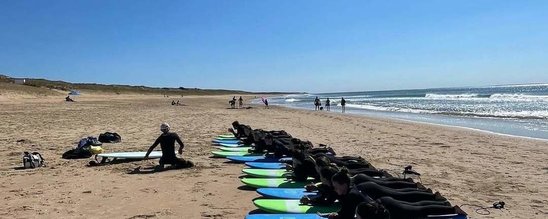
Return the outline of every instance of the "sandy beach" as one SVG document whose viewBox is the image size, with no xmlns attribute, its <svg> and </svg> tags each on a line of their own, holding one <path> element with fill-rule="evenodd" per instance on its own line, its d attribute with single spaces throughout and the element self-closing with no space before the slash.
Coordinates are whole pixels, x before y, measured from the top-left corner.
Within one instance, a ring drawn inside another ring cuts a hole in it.
<svg viewBox="0 0 548 219">
<path fill-rule="evenodd" d="M 254 128 L 269 130 L 285 130 L 295 137 L 329 145 L 341 155 L 358 155 L 365 158 L 378 168 L 385 169 L 394 174 L 401 172 L 404 166 L 410 165 L 421 174 L 423 184 L 444 195 L 455 205 L 467 204 L 489 206 L 496 201 L 505 201 L 507 210 L 491 210 L 490 215 L 484 216 L 474 212 L 475 207 L 463 206 L 471 218 L 548 218 L 548 142 L 503 136 L 464 129 L 366 117 L 274 107 L 265 110 L 262 106 L 255 106 L 251 109 L 227 109 L 229 96 L 185 96 L 182 102 L 186 106 L 170 106 L 171 99 L 153 95 L 82 95 L 73 103 L 65 103 L 62 97 L 33 97 L 3 94 L 0 98 L 0 158 L 0 194 L 0 218 L 242 218 L 255 208 L 251 199 L 258 198 L 256 192 L 239 189 L 243 184 L 239 181 L 243 164 L 226 164 L 224 159 L 210 159 L 211 141 L 216 135 L 225 133 L 231 122 L 237 120 Z M 154 173 L 144 171 L 139 174 L 132 174 L 136 168 L 147 170 L 157 164 L 157 160 L 140 161 L 96 167 L 85 167 L 91 159 L 71 160 L 60 159 L 62 154 L 76 145 L 79 139 L 88 136 L 97 136 L 105 131 L 118 132 L 122 137 L 122 143 L 103 145 L 108 152 L 125 151 L 146 151 L 160 133 L 159 126 L 163 122 L 170 123 L 173 131 L 179 133 L 186 145 L 184 156 L 197 164 L 195 168 Z M 47 160 L 48 167 L 30 170 L 20 170 L 22 151 L 40 151 Z"/>
</svg>

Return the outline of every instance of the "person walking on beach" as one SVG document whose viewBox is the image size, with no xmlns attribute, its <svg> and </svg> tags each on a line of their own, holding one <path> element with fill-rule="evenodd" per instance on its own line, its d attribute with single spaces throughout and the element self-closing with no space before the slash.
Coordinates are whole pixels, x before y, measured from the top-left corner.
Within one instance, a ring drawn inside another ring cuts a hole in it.
<svg viewBox="0 0 548 219">
<path fill-rule="evenodd" d="M 239 108 L 242 108 L 243 106 L 243 99 L 241 95 L 238 100 Z"/>
<path fill-rule="evenodd" d="M 177 168 L 187 168 L 195 165 L 190 161 L 184 160 L 186 159 L 176 157 L 175 150 L 175 143 L 176 141 L 179 145 L 178 153 L 182 156 L 184 145 L 178 134 L 173 132 L 169 132 L 170 128 L 169 124 L 165 123 L 161 123 L 160 129 L 162 133 L 148 150 L 144 158 L 146 161 L 150 154 L 159 143 L 162 150 L 162 156 L 159 162 L 159 169 L 164 169 L 164 164 L 169 164 Z"/>
<path fill-rule="evenodd" d="M 268 109 L 269 108 L 268 101 L 265 97 L 264 100 L 265 101 L 263 101 L 265 105 L 265 108 Z"/>
<path fill-rule="evenodd" d="M 342 113 L 345 113 L 345 109 L 346 101 L 343 96 L 341 99 L 341 101 Z"/>
<path fill-rule="evenodd" d="M 330 111 L 330 100 L 331 99 L 327 98 L 325 103 L 326 111 Z"/>
<path fill-rule="evenodd" d="M 320 101 L 318 97 L 316 97 L 314 101 L 315 109 L 315 110 L 319 110 L 320 106 Z"/>
</svg>

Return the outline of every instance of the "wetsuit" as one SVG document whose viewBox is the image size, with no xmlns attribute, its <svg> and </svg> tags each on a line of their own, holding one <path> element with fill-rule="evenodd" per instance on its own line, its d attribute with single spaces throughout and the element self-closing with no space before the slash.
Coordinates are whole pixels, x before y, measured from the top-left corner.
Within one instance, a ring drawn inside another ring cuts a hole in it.
<svg viewBox="0 0 548 219">
<path fill-rule="evenodd" d="M 341 208 L 337 213 L 336 219 L 350 219 L 354 218 L 356 210 L 356 208 L 360 203 L 365 202 L 373 202 L 373 199 L 372 199 L 367 195 L 359 190 L 359 189 L 355 187 L 351 187 L 349 192 L 345 195 L 339 196 L 338 198 L 340 205 L 341 203 Z"/>
<path fill-rule="evenodd" d="M 313 205 L 330 205 L 334 203 L 337 198 L 337 195 L 332 186 L 327 185 L 322 183 L 317 186 L 317 194 L 318 195 L 309 197 L 310 199 L 310 203 Z"/>
<path fill-rule="evenodd" d="M 293 176 L 296 181 L 306 181 L 307 177 L 312 177 L 318 180 L 320 179 L 318 172 L 316 170 L 315 165 L 315 161 L 308 155 L 302 154 L 296 153 L 298 154 L 294 154 L 293 161 Z"/>
<path fill-rule="evenodd" d="M 149 149 L 148 154 L 159 144 L 160 144 L 162 151 L 162 156 L 160 159 L 160 166 L 162 167 L 166 164 L 174 165 L 177 167 L 190 167 L 194 165 L 189 161 L 187 161 L 181 158 L 177 158 L 175 152 L 175 141 L 184 149 L 184 145 L 180 138 L 176 133 L 168 132 L 160 135 L 154 143 Z"/>
<path fill-rule="evenodd" d="M 232 134 L 238 139 L 246 138 L 250 136 L 252 131 L 253 131 L 250 126 L 240 124 L 235 127 L 234 128 L 236 132 Z"/>
<path fill-rule="evenodd" d="M 374 199 L 377 199 L 386 196 L 388 196 L 401 201 L 414 202 L 430 200 L 431 201 L 446 201 L 446 199 L 440 196 L 438 196 L 430 192 L 422 191 L 419 190 L 415 191 L 407 191 L 395 189 L 390 188 L 379 185 L 373 182 L 366 182 L 354 186 L 359 190 L 365 193 Z"/>
<path fill-rule="evenodd" d="M 387 178 L 376 178 L 369 176 L 365 174 L 358 174 L 353 177 L 353 179 L 355 184 L 359 184 L 365 182 L 373 182 L 379 185 L 395 189 L 408 188 L 417 188 L 417 184 L 413 182 L 403 179 L 391 177 Z"/>
<path fill-rule="evenodd" d="M 399 201 L 393 198 L 389 197 L 380 197 L 377 201 L 383 205 L 388 211 L 391 219 L 404 219 L 421 218 L 425 218 L 429 215 L 434 215 L 455 214 L 456 212 L 456 208 L 450 206 L 449 202 L 424 201 L 412 203 L 408 202 Z"/>
</svg>

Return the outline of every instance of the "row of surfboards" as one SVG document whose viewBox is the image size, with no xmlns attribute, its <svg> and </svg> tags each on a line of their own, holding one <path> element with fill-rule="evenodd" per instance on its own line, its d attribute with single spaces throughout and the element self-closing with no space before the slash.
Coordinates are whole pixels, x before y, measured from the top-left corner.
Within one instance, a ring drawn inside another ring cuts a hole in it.
<svg viewBox="0 0 548 219">
<path fill-rule="evenodd" d="M 280 159 L 272 158 L 266 158 L 261 154 L 255 154 L 247 153 L 251 146 L 242 144 L 232 135 L 229 134 L 225 135 L 220 135 L 212 141 L 213 144 L 217 150 L 212 152 L 213 156 L 225 158 L 238 163 L 245 163 L 246 167 L 241 171 L 248 176 L 241 179 L 242 183 L 250 187 L 256 188 L 256 192 L 263 197 L 253 200 L 254 205 L 261 210 L 270 214 L 248 214 L 245 219 L 320 219 L 325 218 L 317 213 L 325 214 L 338 211 L 341 208 L 337 202 L 331 206 L 323 206 L 301 205 L 299 199 L 305 195 L 312 196 L 318 194 L 314 192 L 308 192 L 303 188 L 307 184 L 312 183 L 312 178 L 307 182 L 297 182 L 287 180 L 283 175 L 291 173 L 286 170 L 286 162 L 291 160 L 291 158 L 284 158 Z M 440 215 L 427 218 L 440 219 L 465 219 L 467 216 L 459 215 Z"/>
</svg>

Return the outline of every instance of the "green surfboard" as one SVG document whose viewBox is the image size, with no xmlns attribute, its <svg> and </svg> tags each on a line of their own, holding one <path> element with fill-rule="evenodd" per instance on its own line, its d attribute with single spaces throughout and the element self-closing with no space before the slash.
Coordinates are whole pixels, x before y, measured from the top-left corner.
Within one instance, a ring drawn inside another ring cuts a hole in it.
<svg viewBox="0 0 548 219">
<path fill-rule="evenodd" d="M 212 153 L 214 156 L 215 157 L 219 157 L 236 156 L 247 156 L 256 155 L 258 154 L 253 154 L 249 153 L 246 151 L 212 151 Z"/>
<path fill-rule="evenodd" d="M 237 152 L 246 152 L 250 149 L 252 149 L 252 147 L 216 147 L 222 151 Z"/>
<path fill-rule="evenodd" d="M 227 134 L 222 134 L 217 136 L 217 137 L 224 138 L 231 138 L 236 137 L 231 133 L 225 133 Z"/>
<path fill-rule="evenodd" d="M 289 172 L 284 169 L 263 169 L 249 168 L 245 168 L 241 171 L 251 176 L 257 177 L 268 178 L 279 178 L 283 177 L 284 173 L 285 174 Z"/>
<path fill-rule="evenodd" d="M 254 199 L 254 204 L 260 209 L 270 213 L 295 213 L 299 214 L 306 213 L 329 213 L 336 212 L 340 209 L 340 205 L 338 203 L 328 206 L 320 206 L 302 205 L 299 200 L 270 199 Z"/>
<path fill-rule="evenodd" d="M 242 178 L 241 180 L 245 185 L 256 188 L 302 188 L 306 185 L 312 182 L 313 181 L 305 182 L 300 182 L 290 181 L 285 178 Z"/>
</svg>

